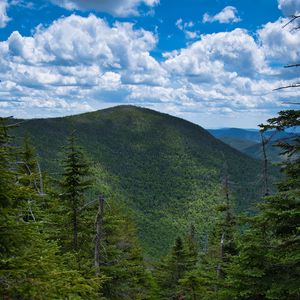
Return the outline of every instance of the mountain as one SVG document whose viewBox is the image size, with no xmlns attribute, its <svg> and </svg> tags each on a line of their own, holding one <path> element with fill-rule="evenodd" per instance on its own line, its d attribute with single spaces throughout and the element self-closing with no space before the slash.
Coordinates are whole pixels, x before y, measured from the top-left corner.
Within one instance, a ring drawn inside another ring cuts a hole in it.
<svg viewBox="0 0 300 300">
<path fill-rule="evenodd" d="M 268 144 L 267 143 L 266 150 L 268 160 L 274 163 L 278 163 L 278 162 L 282 161 L 282 157 L 280 154 L 280 150 L 277 146 L 276 148 L 275 145 L 277 141 L 275 141 Z M 250 145 L 250 146 L 243 149 L 242 152 L 254 158 L 261 159 L 263 159 L 263 152 L 261 143 L 256 143 L 258 144 Z"/>
<path fill-rule="evenodd" d="M 222 128 L 218 129 L 209 129 L 208 131 L 214 136 L 218 138 L 221 138 L 228 137 L 237 139 L 242 140 L 253 141 L 251 142 L 258 143 L 260 140 L 260 134 L 258 130 L 254 129 L 250 129 L 232 128 Z"/>
<path fill-rule="evenodd" d="M 247 149 L 258 144 L 258 143 L 255 142 L 250 140 L 239 138 L 225 136 L 223 137 L 219 137 L 217 138 L 234 148 L 244 153 L 245 153 L 245 149 Z M 248 154 L 247 152 L 246 154 Z"/>
<path fill-rule="evenodd" d="M 209 131 L 212 135 L 236 149 L 254 158 L 258 159 L 262 159 L 262 155 L 261 136 L 259 130 L 253 129 L 226 128 L 225 128 L 220 129 L 209 129 Z M 270 141 L 266 147 L 268 159 L 273 162 L 280 162 L 282 159 L 280 152 L 278 148 L 273 146 L 278 142 L 283 139 L 290 139 L 299 134 L 295 129 L 293 132 L 277 132 L 274 136 L 272 131 L 264 133 L 265 138 L 270 138 Z"/>
<path fill-rule="evenodd" d="M 75 128 L 79 143 L 94 163 L 95 173 L 99 181 L 105 182 L 110 189 L 133 211 L 133 216 L 137 224 L 143 248 L 149 256 L 154 257 L 166 253 L 176 236 L 186 231 L 191 223 L 197 224 L 197 230 L 204 240 L 216 217 L 216 205 L 223 201 L 222 183 L 227 169 L 229 175 L 231 198 L 235 201 L 237 211 L 251 210 L 262 194 L 261 179 L 261 163 L 240 152 L 215 138 L 207 131 L 199 126 L 184 120 L 148 109 L 131 106 L 120 106 L 94 112 L 60 118 L 21 120 L 16 120 L 21 124 L 14 132 L 18 144 L 23 136 L 29 135 L 42 160 L 42 168 L 57 178 L 59 154 L 68 136 Z"/>
</svg>

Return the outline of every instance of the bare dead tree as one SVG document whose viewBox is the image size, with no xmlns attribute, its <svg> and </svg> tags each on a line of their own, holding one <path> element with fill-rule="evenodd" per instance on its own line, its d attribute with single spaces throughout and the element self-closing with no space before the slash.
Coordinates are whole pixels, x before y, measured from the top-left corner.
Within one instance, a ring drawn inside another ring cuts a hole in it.
<svg viewBox="0 0 300 300">
<path fill-rule="evenodd" d="M 101 260 L 101 252 L 102 244 L 104 233 L 103 229 L 104 209 L 104 202 L 105 200 L 103 195 L 99 195 L 99 203 L 98 210 L 96 218 L 96 232 L 95 241 L 94 260 L 94 265 L 96 269 L 95 273 L 98 275 L 100 270 Z"/>
<path fill-rule="evenodd" d="M 37 162 L 37 169 L 39 174 L 39 178 L 40 190 L 39 188 L 40 194 L 39 192 L 40 196 L 45 196 L 46 194 L 44 192 L 43 178 L 39 162 L 37 160 L 36 164 Z"/>
<path fill-rule="evenodd" d="M 223 262 L 224 258 L 224 247 L 225 237 L 225 233 L 223 232 L 221 237 L 220 244 L 220 256 L 221 262 L 218 264 L 217 269 L 217 277 L 219 278 L 221 275 L 222 270 L 221 263 Z"/>
<path fill-rule="evenodd" d="M 27 163 L 22 161 L 19 161 L 15 163 L 24 165 L 30 178 L 30 183 L 34 188 L 34 189 L 39 196 L 42 197 L 46 196 L 46 194 L 44 192 L 43 180 L 42 175 L 41 169 L 38 161 L 36 161 L 37 169 L 39 178 L 38 183 L 36 179 L 36 178 L 32 172 L 31 168 L 30 167 Z M 32 204 L 33 200 L 32 199 L 28 199 L 27 203 L 28 205 L 28 211 L 33 221 L 36 222 L 36 219 L 32 208 Z"/>
<path fill-rule="evenodd" d="M 275 131 L 268 137 L 265 136 L 263 131 L 261 129 L 260 134 L 261 138 L 261 142 L 263 158 L 263 173 L 264 191 L 264 196 L 266 196 L 270 195 L 269 184 L 269 162 L 267 154 L 267 145 L 271 142 L 273 138 L 276 134 L 277 132 Z"/>
<path fill-rule="evenodd" d="M 228 222 L 230 218 L 230 211 L 229 213 L 230 205 L 229 185 L 228 166 L 226 160 L 225 160 L 224 165 L 224 172 L 225 172 L 224 176 L 223 185 L 223 189 L 225 197 L 226 208 L 225 209 L 225 222 Z M 224 259 L 224 254 L 225 234 L 225 229 L 223 228 L 220 241 L 220 262 L 217 267 L 217 277 L 220 277 L 222 274 L 222 268 L 221 264 L 223 263 Z M 224 160 L 225 158 L 223 153 Z"/>
</svg>

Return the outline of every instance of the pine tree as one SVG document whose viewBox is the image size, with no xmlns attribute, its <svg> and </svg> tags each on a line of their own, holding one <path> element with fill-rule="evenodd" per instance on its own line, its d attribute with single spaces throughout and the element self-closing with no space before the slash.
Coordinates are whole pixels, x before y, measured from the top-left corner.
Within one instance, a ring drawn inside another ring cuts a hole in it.
<svg viewBox="0 0 300 300">
<path fill-rule="evenodd" d="M 199 248 L 196 235 L 197 235 L 195 225 L 191 224 L 190 227 L 189 233 L 186 238 L 187 250 L 188 253 L 189 267 L 191 269 L 195 268 L 198 262 L 199 250 Z"/>
<path fill-rule="evenodd" d="M 184 299 L 184 292 L 180 284 L 181 280 L 183 280 L 185 275 L 195 267 L 192 262 L 195 258 L 188 255 L 194 252 L 190 252 L 188 246 L 181 237 L 177 237 L 177 238 L 173 247 L 170 254 L 160 262 L 156 269 L 156 277 L 160 292 L 161 299 Z M 192 251 L 194 250 L 191 248 Z"/>
<path fill-rule="evenodd" d="M 81 149 L 76 144 L 75 131 L 71 135 L 68 139 L 68 143 L 65 149 L 65 158 L 62 163 L 63 167 L 63 176 L 61 182 L 62 191 L 61 198 L 63 202 L 62 205 L 64 212 L 68 218 L 64 218 L 65 224 L 63 225 L 67 228 L 65 239 L 65 247 L 77 251 L 79 246 L 80 222 L 80 217 L 81 209 L 85 202 L 85 192 L 91 185 L 89 178 L 89 167 Z M 69 241 L 70 232 L 72 237 L 72 242 Z"/>
<path fill-rule="evenodd" d="M 249 227 L 242 236 L 239 245 L 239 253 L 231 267 L 231 273 L 229 277 L 229 281 L 238 299 L 300 299 L 300 289 L 299 285 L 300 271 L 300 243 L 299 239 L 300 209 L 299 203 L 300 195 L 300 139 L 296 136 L 294 139 L 279 143 L 278 145 L 282 150 L 282 154 L 287 155 L 288 159 L 281 164 L 284 177 L 278 185 L 278 192 L 271 196 L 265 197 L 263 203 L 259 205 L 260 211 L 258 215 L 251 218 L 248 222 Z M 279 113 L 278 117 L 268 120 L 268 125 L 261 125 L 263 130 L 273 129 L 278 130 L 284 130 L 288 128 L 300 125 L 300 111 L 284 111 Z"/>
<path fill-rule="evenodd" d="M 138 299 L 136 300 L 156 299 L 155 288 L 151 273 L 146 270 L 145 263 L 142 255 L 142 251 L 138 244 L 135 228 L 131 220 L 123 213 L 121 204 L 111 200 L 104 216 L 103 225 L 103 237 L 101 250 L 102 252 L 100 264 L 100 272 L 105 275 L 108 279 L 105 283 L 102 290 L 103 294 L 108 299 L 125 300 Z"/>
<path fill-rule="evenodd" d="M 298 279 L 300 278 L 300 242 L 299 238 L 300 232 L 300 201 L 300 138 L 297 136 L 291 140 L 281 141 L 277 146 L 282 149 L 282 154 L 286 155 L 288 159 L 282 163 L 281 167 L 284 174 L 284 178 L 278 185 L 278 193 L 270 197 L 266 197 L 265 201 L 261 206 L 261 218 L 263 222 L 270 229 L 271 241 L 271 246 L 268 252 L 268 256 L 271 262 L 270 271 L 270 276 L 272 276 L 272 282 L 268 289 L 266 296 L 270 299 L 300 299 L 300 288 Z M 278 117 L 270 119 L 266 126 L 262 126 L 263 130 L 271 129 L 282 130 L 300 125 L 300 111 L 291 110 L 280 112 Z"/>
<path fill-rule="evenodd" d="M 1 173 L 0 180 L 0 205 L 1 209 L 10 206 L 12 202 L 14 192 L 13 185 L 14 179 L 14 175 L 11 169 L 12 149 L 10 142 L 11 138 L 8 132 L 9 128 L 7 124 L 9 118 L 0 118 L 0 175 Z"/>
<path fill-rule="evenodd" d="M 6 299 L 63 299 L 67 298 L 78 299 L 100 299 L 98 289 L 102 282 L 102 278 L 91 278 L 88 280 L 77 271 L 68 267 L 73 256 L 68 255 L 62 255 L 56 242 L 50 240 L 46 232 L 44 220 L 27 218 L 27 201 L 33 197 L 38 197 L 37 192 L 32 184 L 27 180 L 19 180 L 19 178 L 24 179 L 24 172 L 18 173 L 19 167 L 19 161 L 14 161 L 13 159 L 17 150 L 10 145 L 10 138 L 8 134 L 9 126 L 6 124 L 7 120 L 1 119 L 0 130 L 0 139 L 1 143 L 0 152 L 1 183 L 0 232 L 1 245 L 0 250 L 0 294 Z"/>
</svg>

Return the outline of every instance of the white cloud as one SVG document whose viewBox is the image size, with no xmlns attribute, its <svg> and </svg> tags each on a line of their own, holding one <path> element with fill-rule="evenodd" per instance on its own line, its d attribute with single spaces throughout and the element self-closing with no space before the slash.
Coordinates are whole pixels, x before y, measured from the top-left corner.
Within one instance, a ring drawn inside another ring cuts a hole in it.
<svg viewBox="0 0 300 300">
<path fill-rule="evenodd" d="M 237 14 L 237 10 L 235 7 L 231 6 L 227 6 L 220 12 L 213 16 L 212 16 L 207 13 L 206 12 L 203 16 L 203 23 L 208 23 L 206 22 L 213 23 L 211 22 L 228 23 L 236 23 L 241 21 L 241 19 Z"/>
<path fill-rule="evenodd" d="M 50 0 L 55 4 L 65 8 L 69 10 L 78 10 L 91 11 L 89 10 L 97 11 L 106 12 L 111 14 L 117 16 L 123 17 L 133 15 L 139 15 L 139 10 L 138 10 L 141 5 L 145 5 L 149 7 L 153 7 L 159 3 L 159 0 L 99 0 Z"/>
<path fill-rule="evenodd" d="M 157 41 L 155 36 L 151 32 L 143 30 L 135 30 L 132 23 L 116 23 L 112 28 L 103 20 L 91 15 L 86 18 L 74 15 L 55 21 L 48 29 L 38 28 L 33 37 L 23 37 L 17 32 L 13 32 L 7 41 L 9 60 L 26 65 L 49 66 L 49 70 L 55 66 L 73 67 L 80 66 L 87 68 L 94 66 L 94 68 L 99 74 L 111 70 L 116 70 L 121 74 L 122 80 L 127 81 L 140 83 L 147 82 L 153 84 L 164 81 L 163 77 L 164 73 L 160 66 L 148 53 L 155 47 Z"/>
<path fill-rule="evenodd" d="M 298 14 L 300 13 L 300 1 L 298 0 L 278 0 L 278 8 L 283 11 L 283 12 L 285 16 L 289 16 L 293 15 Z"/>
<path fill-rule="evenodd" d="M 167 73 L 150 54 L 157 42 L 156 36 L 151 32 L 140 29 L 135 29 L 131 23 L 116 23 L 111 27 L 103 20 L 92 15 L 88 17 L 72 16 L 57 20 L 48 28 L 38 27 L 34 35 L 29 37 L 24 37 L 18 32 L 13 32 L 8 40 L 0 43 L 0 70 L 1 88 L 5 87 L 0 94 L 0 100 L 10 99 L 11 103 L 18 108 L 22 107 L 20 103 L 28 104 L 28 99 L 32 97 L 32 103 L 40 108 L 43 101 L 52 105 L 45 104 L 45 109 L 52 109 L 57 98 L 57 109 L 75 109 L 72 103 L 77 103 L 76 108 L 88 106 L 78 106 L 86 99 L 92 100 L 95 95 L 99 97 L 103 94 L 120 90 L 121 94 L 127 91 L 129 85 L 144 84 L 152 86 L 167 84 Z"/>
<path fill-rule="evenodd" d="M 0 42 L 0 113 L 13 114 L 22 117 L 63 115 L 105 107 L 112 104 L 131 103 L 158 109 L 179 115 L 206 112 L 206 117 L 217 113 L 221 115 L 235 114 L 239 111 L 258 113 L 278 109 L 281 95 L 291 99 L 299 95 L 296 90 L 276 93 L 270 92 L 275 88 L 290 82 L 288 77 L 283 76 L 284 80 L 278 80 L 281 69 L 274 67 L 273 63 L 283 57 L 297 56 L 299 48 L 297 38 L 290 36 L 291 32 L 283 33 L 282 42 L 288 46 L 275 48 L 281 28 L 280 22 L 266 24 L 257 34 L 258 41 L 244 29 L 236 29 L 230 32 L 224 32 L 202 35 L 199 40 L 192 42 L 184 48 L 164 54 L 163 60 L 156 60 L 151 54 L 157 45 L 157 37 L 154 33 L 141 29 L 136 29 L 132 23 L 120 22 L 110 25 L 102 19 L 92 15 L 85 17 L 73 15 L 55 21 L 48 28 L 38 27 L 33 35 L 26 37 L 15 31 L 6 41 Z M 194 29 L 194 24 L 178 20 L 177 27 L 184 29 Z"/>
<path fill-rule="evenodd" d="M 166 55 L 168 58 L 165 63 L 166 67 L 177 74 L 185 74 L 189 76 L 196 76 L 204 80 L 209 80 L 212 76 L 214 77 L 227 76 L 226 72 L 243 76 L 251 76 L 258 72 L 263 72 L 265 68 L 264 58 L 264 54 L 253 39 L 245 30 L 237 29 L 231 32 L 222 32 L 214 34 L 204 35 L 202 36 L 201 40 L 194 43 L 185 49 L 183 49 L 178 53 L 176 51 L 174 56 L 171 52 Z"/>
<path fill-rule="evenodd" d="M 8 3 L 7 0 L 0 0 L 0 28 L 2 28 L 6 27 L 7 23 L 11 20 L 10 19 L 7 14 Z"/>
<path fill-rule="evenodd" d="M 282 65 L 286 64 L 290 64 L 299 62 L 300 58 L 300 31 L 291 32 L 290 28 L 283 28 L 283 25 L 287 23 L 289 19 L 281 19 L 273 23 L 270 22 L 263 26 L 263 28 L 258 31 L 258 35 L 264 52 L 268 60 L 276 62 Z"/>
<path fill-rule="evenodd" d="M 195 39 L 200 37 L 200 32 L 197 30 L 193 30 L 193 28 L 195 25 L 195 23 L 191 21 L 187 22 L 184 22 L 181 18 L 177 20 L 175 24 L 178 29 L 184 33 L 186 38 L 189 39 Z"/>
</svg>

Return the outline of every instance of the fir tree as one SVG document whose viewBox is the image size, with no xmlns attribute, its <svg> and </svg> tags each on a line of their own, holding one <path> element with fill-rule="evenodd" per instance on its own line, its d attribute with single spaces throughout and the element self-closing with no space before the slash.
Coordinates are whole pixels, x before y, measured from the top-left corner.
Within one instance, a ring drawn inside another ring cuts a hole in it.
<svg viewBox="0 0 300 300">
<path fill-rule="evenodd" d="M 250 219 L 248 223 L 249 227 L 241 238 L 239 245 L 239 254 L 232 265 L 231 274 L 229 277 L 229 281 L 235 292 L 238 299 L 300 299 L 300 290 L 299 286 L 300 270 L 300 243 L 299 239 L 300 209 L 299 205 L 300 193 L 300 158 L 299 154 L 300 146 L 300 139 L 296 136 L 294 139 L 277 144 L 282 149 L 282 153 L 289 158 L 281 164 L 284 177 L 278 185 L 278 192 L 271 196 L 265 197 L 263 203 L 259 205 L 260 211 L 258 215 Z M 288 128 L 300 125 L 300 111 L 284 111 L 279 113 L 279 117 L 268 120 L 268 125 L 261 125 L 263 130 L 273 129 L 278 130 L 284 130 Z"/>
<path fill-rule="evenodd" d="M 85 191 L 90 187 L 91 183 L 89 179 L 89 167 L 81 149 L 76 144 L 75 131 L 71 135 L 68 139 L 68 143 L 65 149 L 65 158 L 62 163 L 63 167 L 63 176 L 61 182 L 62 192 L 61 197 L 63 201 L 63 206 L 67 217 L 65 226 L 70 229 L 69 233 L 66 231 L 66 246 L 77 252 L 79 243 L 78 239 L 80 228 L 80 213 L 85 201 Z M 67 239 L 71 231 L 72 241 L 71 244 Z"/>
<path fill-rule="evenodd" d="M 163 259 L 158 266 L 156 270 L 156 276 L 157 280 L 160 290 L 161 299 L 184 299 L 184 292 L 180 284 L 184 277 L 187 273 L 195 268 L 195 260 L 194 251 L 193 247 L 189 248 L 182 238 L 178 237 L 175 242 L 170 255 Z M 189 246 L 193 246 L 190 243 Z"/>
<path fill-rule="evenodd" d="M 46 232 L 43 220 L 35 220 L 27 217 L 27 201 L 33 197 L 38 197 L 37 192 L 29 180 L 19 180 L 19 178 L 25 179 L 24 172 L 19 173 L 19 161 L 14 161 L 16 149 L 12 152 L 13 148 L 10 145 L 10 139 L 8 133 L 8 127 L 5 120 L 1 119 L 0 130 L 0 135 L 1 147 L 0 152 L 1 186 L 0 237 L 1 241 L 0 254 L 0 294 L 6 299 L 96 299 L 100 299 L 98 289 L 102 282 L 102 277 L 88 279 L 77 271 L 69 268 L 70 261 L 72 261 L 72 255 L 62 255 L 56 242 L 50 240 Z"/>
</svg>

